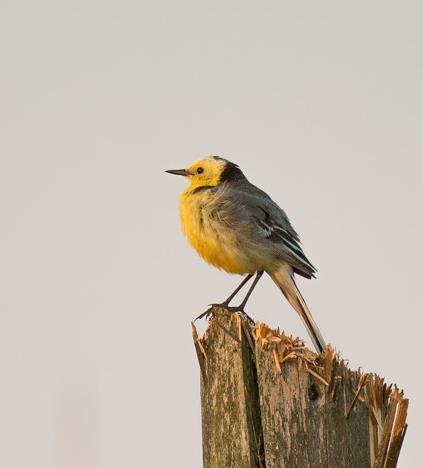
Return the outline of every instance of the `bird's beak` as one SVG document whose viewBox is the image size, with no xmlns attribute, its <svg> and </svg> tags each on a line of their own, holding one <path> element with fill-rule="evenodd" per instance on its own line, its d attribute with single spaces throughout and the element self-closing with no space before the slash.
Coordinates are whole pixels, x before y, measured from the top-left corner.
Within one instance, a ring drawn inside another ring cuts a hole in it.
<svg viewBox="0 0 423 468">
<path fill-rule="evenodd" d="M 187 176 L 191 175 L 190 174 L 186 169 L 180 169 L 176 170 L 166 170 L 165 172 L 176 175 Z"/>
</svg>

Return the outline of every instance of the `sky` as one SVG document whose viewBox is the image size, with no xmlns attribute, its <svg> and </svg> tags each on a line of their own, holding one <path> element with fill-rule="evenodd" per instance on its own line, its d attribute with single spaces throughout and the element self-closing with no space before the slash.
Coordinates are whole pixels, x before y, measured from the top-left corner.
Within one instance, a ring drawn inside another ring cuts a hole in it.
<svg viewBox="0 0 423 468">
<path fill-rule="evenodd" d="M 295 2 L 94 1 L 3 1 L 0 9 L 0 216 L 0 284 L 0 465 L 15 468 L 133 468 L 141 466 L 198 468 L 201 464 L 201 429 L 199 391 L 199 369 L 192 341 L 190 321 L 212 303 L 225 299 L 241 279 L 208 267 L 188 245 L 179 228 L 178 195 L 184 187 L 183 179 L 164 174 L 165 170 L 185 167 L 203 155 L 215 154 L 239 164 L 250 181 L 265 190 L 286 211 L 302 240 L 305 253 L 318 269 L 317 279 L 297 281 L 326 340 L 338 349 L 353 367 L 376 372 L 403 389 L 410 399 L 409 426 L 398 466 L 413 467 L 420 454 L 423 415 L 420 338 L 423 321 L 421 285 L 422 246 L 423 54 L 422 3 L 417 1 Z M 260 282 L 246 310 L 256 319 L 309 340 L 299 319 L 268 276 Z"/>
</svg>

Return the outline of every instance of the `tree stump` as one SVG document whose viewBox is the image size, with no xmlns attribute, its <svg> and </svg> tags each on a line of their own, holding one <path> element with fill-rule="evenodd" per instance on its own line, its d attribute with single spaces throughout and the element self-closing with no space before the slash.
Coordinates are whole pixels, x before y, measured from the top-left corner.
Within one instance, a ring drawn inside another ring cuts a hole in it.
<svg viewBox="0 0 423 468">
<path fill-rule="evenodd" d="M 243 317 L 217 308 L 203 337 L 199 338 L 193 325 L 193 335 L 201 372 L 201 389 L 203 452 L 203 467 L 208 468 L 300 468 L 311 467 L 391 468 L 396 466 L 405 432 L 408 401 L 395 386 L 387 386 L 378 375 L 349 370 L 345 362 L 328 346 L 320 356 L 306 348 L 301 340 L 283 334 L 260 323 L 252 325 Z"/>
</svg>

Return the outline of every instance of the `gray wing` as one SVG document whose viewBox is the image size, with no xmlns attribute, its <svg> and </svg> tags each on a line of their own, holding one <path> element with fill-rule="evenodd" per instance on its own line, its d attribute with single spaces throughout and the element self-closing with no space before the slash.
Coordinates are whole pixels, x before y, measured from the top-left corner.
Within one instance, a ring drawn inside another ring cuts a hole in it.
<svg viewBox="0 0 423 468">
<path fill-rule="evenodd" d="M 308 278 L 315 277 L 316 269 L 310 262 L 305 255 L 301 247 L 300 240 L 298 235 L 292 226 L 285 212 L 264 192 L 253 185 L 249 183 L 246 185 L 228 190 L 227 195 L 231 200 L 230 206 L 236 209 L 236 213 L 235 217 L 242 217 L 243 223 L 247 225 L 250 235 L 256 237 L 258 242 L 265 242 L 270 243 L 272 249 L 279 258 L 291 265 L 296 273 Z"/>
</svg>

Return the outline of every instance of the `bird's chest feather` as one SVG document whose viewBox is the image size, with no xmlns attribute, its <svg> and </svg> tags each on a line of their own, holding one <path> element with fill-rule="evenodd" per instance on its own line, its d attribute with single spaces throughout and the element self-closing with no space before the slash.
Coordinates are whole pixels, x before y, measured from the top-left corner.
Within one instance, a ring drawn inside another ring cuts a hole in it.
<svg viewBox="0 0 423 468">
<path fill-rule="evenodd" d="M 180 198 L 180 219 L 182 229 L 189 242 L 195 249 L 201 257 L 209 263 L 217 267 L 233 273 L 244 273 L 244 269 L 240 261 L 236 244 L 236 238 L 235 234 L 226 223 L 222 221 L 222 214 L 219 210 L 218 203 L 215 196 L 211 195 L 209 190 L 204 190 L 204 193 L 194 194 L 183 192 Z"/>
</svg>

